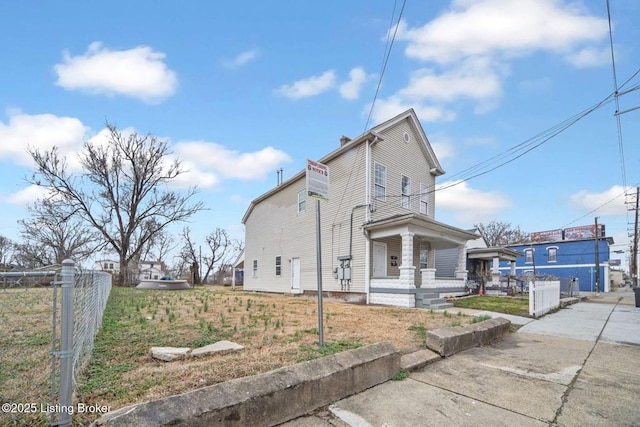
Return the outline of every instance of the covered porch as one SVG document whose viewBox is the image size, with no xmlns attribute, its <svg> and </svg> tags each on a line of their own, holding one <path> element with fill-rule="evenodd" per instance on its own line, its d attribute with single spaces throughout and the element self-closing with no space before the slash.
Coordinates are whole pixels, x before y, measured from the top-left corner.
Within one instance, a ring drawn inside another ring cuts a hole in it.
<svg viewBox="0 0 640 427">
<path fill-rule="evenodd" d="M 479 238 L 476 234 L 438 222 L 422 214 L 409 213 L 372 222 L 365 225 L 364 229 L 369 238 L 371 256 L 367 274 L 368 303 L 408 307 L 416 307 L 428 296 L 435 299 L 445 295 L 458 295 L 466 293 L 467 265 L 466 241 Z M 452 277 L 436 277 L 435 250 L 455 248 L 457 252 L 457 267 Z"/>
<path fill-rule="evenodd" d="M 467 252 L 469 276 L 468 278 L 471 284 L 483 289 L 484 293 L 491 294 L 506 294 L 511 284 L 509 282 L 508 277 L 515 276 L 515 265 L 517 257 L 520 256 L 519 252 L 505 247 L 490 247 L 486 248 L 479 248 L 469 249 Z M 500 261 L 507 261 L 510 265 L 510 270 L 509 275 L 505 276 L 500 273 L 499 269 Z"/>
</svg>

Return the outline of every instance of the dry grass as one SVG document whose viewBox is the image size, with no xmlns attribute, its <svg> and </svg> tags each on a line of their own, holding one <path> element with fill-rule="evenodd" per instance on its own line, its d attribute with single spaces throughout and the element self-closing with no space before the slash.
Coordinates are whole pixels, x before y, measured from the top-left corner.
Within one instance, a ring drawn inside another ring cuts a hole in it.
<svg viewBox="0 0 640 427">
<path fill-rule="evenodd" d="M 471 323 L 471 318 L 432 312 L 428 310 L 356 305 L 324 299 L 324 352 L 318 348 L 318 331 L 317 299 L 236 291 L 220 287 L 202 287 L 184 291 L 140 290 L 129 288 L 113 288 L 103 319 L 103 326 L 96 338 L 92 359 L 84 374 L 79 377 L 76 401 L 88 404 L 108 405 L 113 410 L 133 403 L 160 398 L 243 376 L 253 375 L 339 351 L 379 342 L 390 342 L 405 354 L 423 346 L 425 331 L 447 325 Z M 48 387 L 51 314 L 50 289 L 31 289 L 16 307 L 16 298 L 0 297 L 0 306 L 13 303 L 12 312 L 0 311 L 3 323 L 12 333 L 2 337 L 3 354 L 0 358 L 0 396 L 3 401 L 48 401 Z M 221 340 L 231 340 L 246 347 L 242 352 L 171 362 L 160 362 L 150 356 L 151 346 L 200 347 Z M 75 414 L 74 423 L 87 424 L 95 417 Z M 40 384 L 43 397 L 39 398 L 27 384 Z M 6 394 L 9 387 L 24 394 Z"/>
<path fill-rule="evenodd" d="M 0 320 L 3 332 L 0 336 L 0 403 L 35 403 L 39 409 L 41 403 L 47 405 L 50 401 L 51 349 L 53 292 L 52 288 L 18 288 L 10 289 L 2 288 L 0 292 Z M 39 412 L 33 414 L 5 413 L 0 415 L 0 425 L 29 425 L 48 424 L 49 417 Z"/>
</svg>

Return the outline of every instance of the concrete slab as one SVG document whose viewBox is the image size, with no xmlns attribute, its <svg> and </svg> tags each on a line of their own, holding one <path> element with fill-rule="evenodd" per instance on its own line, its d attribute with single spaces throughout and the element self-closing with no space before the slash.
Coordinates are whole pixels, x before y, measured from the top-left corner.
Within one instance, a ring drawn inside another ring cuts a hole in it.
<svg viewBox="0 0 640 427">
<path fill-rule="evenodd" d="M 508 410 L 501 410 L 493 405 L 410 378 L 402 381 L 391 381 L 380 385 L 357 395 L 340 401 L 329 407 L 335 415 L 353 427 L 384 426 L 422 426 L 426 425 L 441 426 L 465 426 L 474 427 L 486 425 L 497 426 L 547 426 L 545 422 Z M 442 362 L 430 366 L 440 366 Z"/>
<path fill-rule="evenodd" d="M 618 425 L 633 426 L 640 425 L 640 408 L 638 402 L 638 396 L 640 392 L 640 370 L 637 365 L 629 361 L 640 361 L 640 346 L 623 346 L 598 342 L 573 387 L 568 391 L 565 403 L 557 419 L 558 425 L 567 426 L 611 426 Z"/>
<path fill-rule="evenodd" d="M 600 340 L 604 342 L 615 343 L 627 345 L 640 345 L 640 312 L 640 308 L 633 307 L 626 305 L 622 305 L 618 304 L 612 313 L 602 333 Z"/>
<path fill-rule="evenodd" d="M 479 317 L 482 316 L 489 316 L 492 318 L 496 318 L 501 317 L 508 320 L 513 324 L 518 325 L 525 325 L 535 320 L 536 319 L 531 318 L 500 313 L 493 312 L 484 310 L 479 310 L 463 308 L 451 308 L 446 311 L 452 315 L 456 315 L 461 312 L 464 315 Z"/>
<path fill-rule="evenodd" d="M 417 351 L 401 356 L 401 369 L 409 371 L 414 371 L 422 368 L 429 364 L 436 362 L 441 360 L 441 356 L 433 351 L 426 349 Z"/>
<path fill-rule="evenodd" d="M 411 374 L 410 378 L 446 390 L 522 415 L 547 422 L 552 422 L 555 417 L 557 409 L 561 407 L 563 394 L 581 366 L 588 351 L 584 349 L 565 362 L 561 356 L 550 362 L 536 363 L 536 357 L 546 350 L 540 348 L 545 346 L 534 342 L 529 345 L 502 350 L 495 349 L 494 346 L 479 348 L 456 354 L 455 356 L 428 367 L 421 371 Z M 520 359 L 510 354 L 514 350 L 522 355 Z M 536 347 L 540 349 L 531 354 L 531 350 Z"/>
<path fill-rule="evenodd" d="M 606 322 L 614 308 L 614 304 L 597 304 L 589 302 L 581 302 L 560 310 L 552 315 L 547 315 L 535 321 L 527 324 L 517 331 L 519 333 L 531 333 L 558 336 L 595 342 L 601 333 Z"/>
</svg>

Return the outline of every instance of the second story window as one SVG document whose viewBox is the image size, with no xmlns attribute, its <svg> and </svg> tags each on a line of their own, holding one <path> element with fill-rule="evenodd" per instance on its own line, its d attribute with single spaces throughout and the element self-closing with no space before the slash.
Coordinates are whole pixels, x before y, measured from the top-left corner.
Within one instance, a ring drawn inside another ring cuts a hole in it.
<svg viewBox="0 0 640 427">
<path fill-rule="evenodd" d="M 386 194 L 386 167 L 378 163 L 375 163 L 374 168 L 374 198 L 380 200 L 385 200 Z"/>
<path fill-rule="evenodd" d="M 403 208 L 410 209 L 410 201 L 411 183 L 410 178 L 406 176 L 402 175 L 401 182 L 401 189 L 402 195 L 401 204 Z"/>
<path fill-rule="evenodd" d="M 297 199 L 297 211 L 298 213 L 302 213 L 306 211 L 306 190 L 302 190 L 298 192 Z"/>
<path fill-rule="evenodd" d="M 548 249 L 547 247 L 548 255 L 548 262 L 557 262 L 557 247 L 549 247 Z"/>
<path fill-rule="evenodd" d="M 420 186 L 420 213 L 425 215 L 428 214 L 428 196 L 427 187 L 426 185 L 421 183 Z"/>
<path fill-rule="evenodd" d="M 533 249 L 526 249 L 525 252 L 525 263 L 533 263 Z"/>
</svg>

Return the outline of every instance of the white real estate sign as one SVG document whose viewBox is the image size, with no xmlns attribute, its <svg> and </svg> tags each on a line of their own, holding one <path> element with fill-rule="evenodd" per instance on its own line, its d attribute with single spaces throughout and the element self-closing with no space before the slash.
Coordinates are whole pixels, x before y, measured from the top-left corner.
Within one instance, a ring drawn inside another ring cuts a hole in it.
<svg viewBox="0 0 640 427">
<path fill-rule="evenodd" d="M 306 188 L 308 197 L 316 198 L 316 229 L 317 275 L 318 307 L 318 325 L 319 345 L 320 349 L 324 347 L 323 321 L 322 272 L 321 245 L 321 241 L 320 200 L 328 200 L 329 192 L 329 171 L 326 165 L 307 159 L 306 180 Z"/>
<path fill-rule="evenodd" d="M 328 200 L 329 196 L 329 170 L 326 165 L 307 159 L 306 180 L 307 196 L 324 200 Z"/>
</svg>

